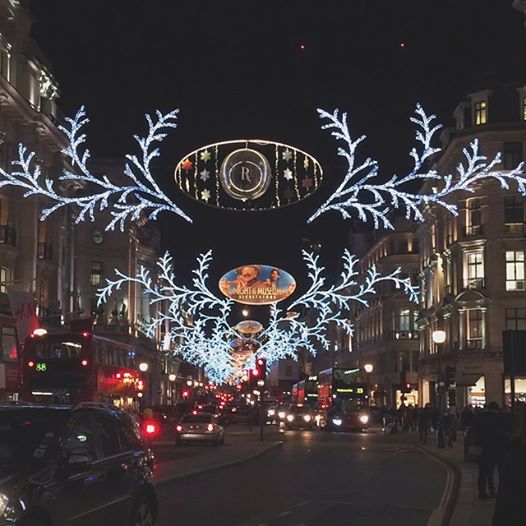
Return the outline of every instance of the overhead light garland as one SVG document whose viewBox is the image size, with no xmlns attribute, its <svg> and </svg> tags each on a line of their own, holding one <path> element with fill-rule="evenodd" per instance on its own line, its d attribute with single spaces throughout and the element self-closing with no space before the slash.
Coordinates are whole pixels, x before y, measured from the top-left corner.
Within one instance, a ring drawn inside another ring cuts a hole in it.
<svg viewBox="0 0 526 526">
<path fill-rule="evenodd" d="M 347 171 L 343 180 L 336 190 L 308 220 L 308 224 L 326 212 L 337 211 L 346 219 L 356 218 L 364 222 L 372 219 L 375 227 L 394 228 L 389 216 L 393 209 L 405 209 L 407 219 L 423 222 L 422 204 L 433 203 L 443 207 L 454 215 L 458 214 L 457 206 L 447 201 L 447 197 L 458 191 L 474 192 L 476 183 L 483 179 L 496 179 L 504 189 L 509 189 L 509 182 L 516 182 L 519 193 L 526 194 L 526 179 L 523 174 L 523 162 L 513 170 L 498 170 L 497 166 L 502 162 L 500 152 L 490 160 L 479 153 L 479 143 L 475 138 L 464 151 L 464 163 L 458 163 L 456 175 L 450 174 L 443 175 L 432 169 L 427 171 L 423 165 L 435 154 L 442 150 L 431 145 L 433 139 L 442 126 L 434 123 L 436 115 L 428 116 L 418 103 L 415 112 L 415 116 L 410 119 L 416 126 L 416 140 L 422 146 L 413 148 L 410 152 L 414 165 L 410 173 L 402 177 L 394 175 L 386 182 L 376 182 L 379 175 L 379 163 L 369 157 L 359 165 L 356 158 L 357 147 L 365 138 L 364 134 L 354 141 L 351 137 L 347 122 L 347 114 L 336 110 L 332 113 L 318 108 L 319 117 L 327 122 L 321 128 L 331 130 L 331 135 L 345 144 L 338 149 L 338 154 L 346 159 Z M 433 188 L 424 187 L 423 191 L 412 192 L 407 189 L 407 184 L 416 181 L 423 183 L 434 181 Z"/>
<path fill-rule="evenodd" d="M 208 287 L 208 272 L 212 259 L 211 251 L 198 256 L 191 287 L 177 285 L 172 263 L 172 257 L 167 253 L 158 260 L 156 276 L 142 266 L 137 277 L 130 277 L 117 270 L 117 279 L 108 279 L 106 286 L 99 290 L 99 303 L 106 302 L 114 292 L 129 282 L 138 283 L 153 305 L 159 305 L 159 311 L 148 326 L 149 334 L 154 334 L 157 328 L 170 327 L 170 336 L 174 344 L 174 353 L 195 364 L 204 367 L 207 375 L 212 381 L 218 382 L 242 377 L 243 371 L 236 365 L 241 363 L 250 367 L 255 357 L 265 357 L 268 364 L 283 358 L 296 358 L 300 348 L 315 355 L 318 348 L 328 348 L 327 330 L 332 322 L 350 334 L 353 330 L 348 313 L 354 301 L 367 307 L 369 298 L 377 292 L 377 286 L 383 282 L 390 282 L 417 301 L 418 289 L 412 285 L 409 278 L 402 278 L 398 269 L 387 275 L 383 275 L 373 266 L 363 275 L 358 268 L 358 259 L 346 250 L 343 254 L 344 265 L 338 284 L 328 285 L 318 256 L 304 251 L 303 257 L 308 269 L 309 286 L 307 291 L 285 309 L 279 308 L 277 302 L 270 306 L 270 320 L 267 328 L 255 338 L 260 345 L 251 360 L 241 362 L 237 360 L 231 342 L 244 337 L 229 321 L 234 302 L 227 298 L 218 298 Z"/>
<path fill-rule="evenodd" d="M 140 155 L 127 154 L 123 174 L 130 184 L 124 186 L 111 181 L 107 175 L 98 176 L 93 174 L 88 167 L 90 152 L 85 146 L 86 136 L 82 130 L 89 121 L 82 107 L 73 118 L 66 118 L 67 125 L 58 127 L 68 138 L 68 146 L 63 152 L 71 162 L 72 170 L 67 170 L 59 177 L 59 181 L 69 181 L 82 188 L 80 195 L 67 196 L 57 192 L 53 180 L 44 177 L 42 167 L 35 159 L 35 154 L 20 144 L 18 150 L 19 159 L 12 161 L 13 169 L 10 173 L 0 168 L 0 188 L 6 186 L 17 186 L 25 190 L 24 197 L 39 195 L 48 198 L 53 204 L 42 211 L 41 220 L 45 220 L 52 213 L 66 206 L 75 205 L 80 209 L 75 222 L 80 223 L 89 218 L 93 222 L 95 212 L 109 209 L 113 218 L 105 229 L 113 230 L 117 224 L 123 232 L 126 221 L 137 221 L 142 215 L 154 221 L 160 212 L 169 211 L 191 222 L 191 218 L 182 211 L 160 188 L 152 175 L 150 166 L 153 159 L 159 155 L 159 149 L 154 145 L 163 141 L 169 128 L 175 128 L 178 110 L 163 114 L 157 111 L 154 118 L 146 114 L 149 131 L 146 137 L 134 136 L 140 148 Z"/>
</svg>

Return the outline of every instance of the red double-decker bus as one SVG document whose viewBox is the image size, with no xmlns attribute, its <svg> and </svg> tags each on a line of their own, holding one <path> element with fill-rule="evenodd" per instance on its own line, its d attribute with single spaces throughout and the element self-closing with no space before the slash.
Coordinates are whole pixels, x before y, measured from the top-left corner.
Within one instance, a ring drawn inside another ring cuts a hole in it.
<svg viewBox="0 0 526 526">
<path fill-rule="evenodd" d="M 96 335 L 89 331 L 75 332 L 46 332 L 38 328 L 31 336 L 26 339 L 22 367 L 22 399 L 27 401 L 60 404 L 71 404 L 87 401 L 97 401 L 110 402 L 127 409 L 137 409 L 144 389 L 144 380 L 139 370 L 134 348 L 130 345 Z"/>
</svg>

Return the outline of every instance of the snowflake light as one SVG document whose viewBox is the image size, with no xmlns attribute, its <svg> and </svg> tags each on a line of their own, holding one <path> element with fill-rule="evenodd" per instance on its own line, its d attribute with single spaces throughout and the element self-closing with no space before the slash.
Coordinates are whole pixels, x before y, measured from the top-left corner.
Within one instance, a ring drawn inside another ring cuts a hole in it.
<svg viewBox="0 0 526 526">
<path fill-rule="evenodd" d="M 408 278 L 400 278 L 400 268 L 385 277 L 373 266 L 362 277 L 357 267 L 359 261 L 346 250 L 343 255 L 344 267 L 337 284 L 327 285 L 323 267 L 319 265 L 318 257 L 304 251 L 303 256 L 309 271 L 310 286 L 306 292 L 285 310 L 278 307 L 277 303 L 271 304 L 270 319 L 268 326 L 257 339 L 259 344 L 256 354 L 246 362 L 240 362 L 234 354 L 231 341 L 242 337 L 229 322 L 233 301 L 227 298 L 219 298 L 208 288 L 208 270 L 212 260 L 211 251 L 199 256 L 191 287 L 177 285 L 172 266 L 172 257 L 167 253 L 158 260 L 156 277 L 142 266 L 137 277 L 129 277 L 117 270 L 117 279 L 107 281 L 107 285 L 99 291 L 99 302 L 107 301 L 113 292 L 129 282 L 139 283 L 153 305 L 159 305 L 158 313 L 149 326 L 150 335 L 158 328 L 168 324 L 176 354 L 197 365 L 204 367 L 209 378 L 216 382 L 242 377 L 239 362 L 250 368 L 256 356 L 266 357 L 268 364 L 283 358 L 297 358 L 297 353 L 301 348 L 315 355 L 317 347 L 328 348 L 328 327 L 332 322 L 351 334 L 352 327 L 347 314 L 353 301 L 367 306 L 368 298 L 376 293 L 378 285 L 383 282 L 392 282 L 416 301 L 417 289 L 412 286 Z M 296 311 L 306 311 L 311 315 L 302 315 Z"/>
<path fill-rule="evenodd" d="M 338 154 L 346 159 L 347 171 L 341 183 L 336 190 L 308 220 L 309 224 L 322 214 L 331 211 L 338 211 L 344 219 L 356 218 L 365 222 L 372 218 L 375 227 L 394 228 L 388 216 L 393 209 L 405 209 L 407 218 L 423 222 L 422 205 L 432 203 L 442 206 L 455 215 L 459 214 L 456 205 L 447 202 L 447 198 L 456 191 L 474 192 L 476 183 L 481 180 L 491 178 L 500 182 L 502 188 L 509 189 L 509 182 L 515 182 L 520 193 L 526 195 L 526 179 L 523 174 L 523 162 L 513 170 L 497 170 L 501 160 L 500 153 L 490 160 L 479 153 L 479 144 L 477 139 L 473 140 L 468 148 L 464 148 L 464 163 L 459 163 L 456 174 L 440 174 L 434 170 L 424 170 L 424 163 L 441 149 L 432 146 L 432 141 L 441 126 L 434 123 L 436 115 L 428 116 L 418 104 L 414 116 L 410 119 L 416 126 L 416 141 L 421 144 L 410 152 L 414 165 L 410 173 L 402 177 L 394 175 L 386 182 L 379 182 L 379 164 L 369 157 L 359 165 L 356 158 L 357 147 L 365 139 L 363 135 L 356 140 L 352 139 L 348 128 L 346 112 L 340 116 L 339 110 L 335 110 L 332 114 L 322 109 L 317 109 L 321 119 L 328 121 L 321 128 L 331 130 L 331 135 L 344 144 L 338 150 Z M 433 179 L 437 189 L 434 193 L 412 192 L 407 189 L 408 183 L 417 181 L 422 184 Z"/>
<path fill-rule="evenodd" d="M 24 197 L 35 195 L 45 196 L 54 204 L 42 211 L 41 221 L 54 212 L 66 206 L 73 205 L 80 207 L 76 220 L 77 224 L 89 218 L 93 222 L 95 212 L 109 209 L 113 217 L 105 229 L 113 230 L 117 224 L 123 232 L 126 220 L 138 220 L 143 214 L 149 219 L 156 219 L 161 211 L 170 211 L 190 222 L 190 218 L 160 189 L 151 172 L 151 161 L 159 155 L 159 149 L 153 145 L 165 139 L 167 128 L 175 128 L 178 109 L 164 115 L 157 110 L 155 118 L 146 115 L 149 131 L 146 137 L 133 136 L 140 147 L 140 155 L 127 155 L 123 174 L 129 184 L 124 186 L 112 182 L 107 175 L 98 176 L 93 174 L 88 167 L 90 152 L 85 147 L 86 135 L 81 131 L 88 122 L 84 108 L 81 108 L 73 119 L 66 118 L 67 126 L 60 126 L 60 130 L 66 135 L 69 144 L 63 153 L 71 161 L 72 170 L 67 170 L 59 177 L 59 181 L 69 181 L 84 188 L 86 195 L 67 196 L 57 191 L 52 180 L 43 177 L 41 167 L 35 160 L 35 154 L 20 144 L 18 150 L 18 159 L 12 162 L 14 170 L 10 172 L 0 169 L 0 188 L 6 186 L 18 186 L 25 190 Z"/>
</svg>

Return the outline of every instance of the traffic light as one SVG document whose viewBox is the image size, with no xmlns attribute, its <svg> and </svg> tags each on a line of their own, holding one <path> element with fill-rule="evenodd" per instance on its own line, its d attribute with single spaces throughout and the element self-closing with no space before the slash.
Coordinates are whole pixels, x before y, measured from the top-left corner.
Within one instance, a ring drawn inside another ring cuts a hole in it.
<svg viewBox="0 0 526 526">
<path fill-rule="evenodd" d="M 453 366 L 446 366 L 445 369 L 445 385 L 447 386 L 452 385 L 456 383 L 456 368 Z"/>
</svg>

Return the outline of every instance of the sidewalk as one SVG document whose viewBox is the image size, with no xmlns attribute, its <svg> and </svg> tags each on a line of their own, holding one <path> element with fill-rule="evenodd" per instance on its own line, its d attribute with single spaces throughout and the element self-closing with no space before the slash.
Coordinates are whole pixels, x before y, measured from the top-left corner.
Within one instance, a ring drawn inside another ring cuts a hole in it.
<svg viewBox="0 0 526 526">
<path fill-rule="evenodd" d="M 495 504 L 494 500 L 478 500 L 478 488 L 477 484 L 478 466 L 475 462 L 464 462 L 464 439 L 460 432 L 453 448 L 438 448 L 436 444 L 436 434 L 429 435 L 426 446 L 420 445 L 418 432 L 399 432 L 396 437 L 402 441 L 406 441 L 443 461 L 456 470 L 460 478 L 457 492 L 451 492 L 451 498 L 455 501 L 450 520 L 446 524 L 450 526 L 491 526 Z"/>
<path fill-rule="evenodd" d="M 154 470 L 154 484 L 159 485 L 218 469 L 246 462 L 282 445 L 283 434 L 266 432 L 264 441 L 259 441 L 259 429 L 253 429 L 253 432 L 234 429 L 230 433 L 227 428 L 225 445 L 218 447 L 210 447 L 201 451 L 199 455 L 194 455 L 156 464 Z M 165 445 L 162 441 L 153 445 Z M 169 445 L 175 446 L 173 440 Z M 198 446 L 188 446 L 189 448 Z"/>
</svg>

